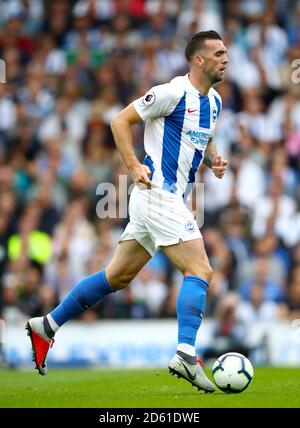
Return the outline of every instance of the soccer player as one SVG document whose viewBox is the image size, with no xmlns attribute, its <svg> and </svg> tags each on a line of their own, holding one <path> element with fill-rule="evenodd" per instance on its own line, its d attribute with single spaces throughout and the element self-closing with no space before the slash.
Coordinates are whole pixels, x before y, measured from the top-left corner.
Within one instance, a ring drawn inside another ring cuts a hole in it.
<svg viewBox="0 0 300 428">
<path fill-rule="evenodd" d="M 202 161 L 210 168 L 216 177 L 223 178 L 228 162 L 218 154 L 213 139 L 214 130 L 221 110 L 221 98 L 212 85 L 222 80 L 228 60 L 227 51 L 219 34 L 214 31 L 206 31 L 192 35 L 184 51 L 190 68 L 188 75 L 175 77 L 171 82 L 153 87 L 142 97 L 132 102 L 112 120 L 111 127 L 117 147 L 136 185 L 131 194 L 129 208 L 130 220 L 121 237 L 113 257 L 106 268 L 80 281 L 57 307 L 47 316 L 30 319 L 26 326 L 32 344 L 34 360 L 40 374 L 46 374 L 46 356 L 55 333 L 66 321 L 82 312 L 107 295 L 127 286 L 149 260 L 157 249 L 161 249 L 184 276 L 177 302 L 178 336 L 177 352 L 169 363 L 170 372 L 184 378 L 198 388 L 207 392 L 215 391 L 213 384 L 206 376 L 198 362 L 195 350 L 196 335 L 201 323 L 205 307 L 207 289 L 212 277 L 212 271 L 196 221 L 184 203 L 186 190 L 195 180 L 195 174 Z M 133 147 L 131 125 L 146 121 L 144 137 L 146 156 L 142 164 L 138 161 Z"/>
</svg>

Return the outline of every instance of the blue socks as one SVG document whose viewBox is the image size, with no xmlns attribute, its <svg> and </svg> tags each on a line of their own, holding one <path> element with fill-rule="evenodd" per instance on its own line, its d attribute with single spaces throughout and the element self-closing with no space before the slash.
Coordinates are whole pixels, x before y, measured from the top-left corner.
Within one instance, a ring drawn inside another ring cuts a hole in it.
<svg viewBox="0 0 300 428">
<path fill-rule="evenodd" d="M 178 324 L 178 343 L 187 344 L 194 348 L 196 339 L 197 332 L 201 324 L 205 307 L 208 284 L 206 281 L 196 276 L 185 276 L 177 299 L 177 303 L 176 307 Z M 110 287 L 105 274 L 105 269 L 85 278 L 78 283 L 58 306 L 49 314 L 59 327 L 71 318 L 80 314 L 105 296 L 116 291 Z"/>
<path fill-rule="evenodd" d="M 117 291 L 110 287 L 105 274 L 105 270 L 101 270 L 101 271 L 91 275 L 78 282 L 77 284 L 64 299 L 49 315 L 51 316 L 58 326 L 60 326 L 73 317 L 80 314 L 108 294 Z"/>
<path fill-rule="evenodd" d="M 199 277 L 195 276 L 185 276 L 183 282 L 183 283 L 178 295 L 176 307 L 178 324 L 178 344 L 182 343 L 190 345 L 191 347 L 195 347 L 196 336 L 202 320 L 206 302 L 206 298 L 208 283 Z"/>
</svg>

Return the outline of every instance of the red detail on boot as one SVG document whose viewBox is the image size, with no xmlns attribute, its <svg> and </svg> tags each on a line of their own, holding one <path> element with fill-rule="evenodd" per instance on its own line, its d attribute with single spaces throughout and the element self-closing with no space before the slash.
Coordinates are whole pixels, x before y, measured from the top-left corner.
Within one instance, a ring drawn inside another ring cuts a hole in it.
<svg viewBox="0 0 300 428">
<path fill-rule="evenodd" d="M 40 336 L 34 332 L 32 331 L 31 335 L 32 339 L 32 341 L 35 353 L 36 361 L 37 366 L 40 367 L 42 364 L 49 349 L 50 345 L 47 341 Z"/>
<path fill-rule="evenodd" d="M 205 367 L 205 365 L 201 359 L 199 357 L 197 360 L 197 363 L 203 367 Z"/>
</svg>

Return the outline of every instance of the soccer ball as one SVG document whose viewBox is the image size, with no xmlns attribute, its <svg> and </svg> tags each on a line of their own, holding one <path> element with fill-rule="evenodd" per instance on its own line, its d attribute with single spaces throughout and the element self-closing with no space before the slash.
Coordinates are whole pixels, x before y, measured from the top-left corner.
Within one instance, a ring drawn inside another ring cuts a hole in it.
<svg viewBox="0 0 300 428">
<path fill-rule="evenodd" d="M 214 381 L 218 388 L 224 392 L 229 393 L 239 393 L 245 390 L 250 384 L 253 378 L 253 368 L 251 362 L 243 355 L 235 352 L 231 352 L 222 355 L 218 358 L 214 364 L 212 369 L 212 373 Z"/>
</svg>

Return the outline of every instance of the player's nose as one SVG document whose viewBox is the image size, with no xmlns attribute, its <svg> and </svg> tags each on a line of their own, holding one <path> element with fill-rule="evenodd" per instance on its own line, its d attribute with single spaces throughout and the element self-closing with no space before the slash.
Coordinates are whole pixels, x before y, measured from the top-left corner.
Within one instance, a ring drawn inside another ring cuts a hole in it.
<svg viewBox="0 0 300 428">
<path fill-rule="evenodd" d="M 229 62 L 228 55 L 227 57 L 226 53 L 222 59 L 222 64 L 225 65 Z"/>
</svg>

